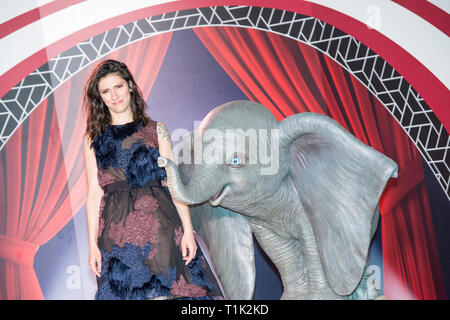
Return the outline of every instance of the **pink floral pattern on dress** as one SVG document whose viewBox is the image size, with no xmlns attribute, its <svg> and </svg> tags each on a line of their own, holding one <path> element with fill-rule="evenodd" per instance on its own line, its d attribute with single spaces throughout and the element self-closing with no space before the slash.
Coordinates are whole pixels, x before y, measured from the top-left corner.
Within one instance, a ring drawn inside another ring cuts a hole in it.
<svg viewBox="0 0 450 320">
<path fill-rule="evenodd" d="M 203 254 L 200 258 L 201 262 L 202 261 L 201 265 L 203 269 L 206 269 L 207 263 L 207 262 L 205 258 Z"/>
<path fill-rule="evenodd" d="M 180 275 L 180 279 L 173 284 L 172 287 L 171 292 L 173 296 L 195 297 L 204 296 L 206 295 L 206 290 L 200 286 L 193 284 L 194 283 L 188 284 L 183 275 Z"/>
<path fill-rule="evenodd" d="M 104 217 L 100 217 L 99 222 L 98 233 L 98 237 L 100 237 L 101 236 L 103 231 L 105 227 L 105 222 L 103 218 Z"/>
<path fill-rule="evenodd" d="M 182 239 L 184 233 L 181 225 L 178 229 L 175 229 L 174 235 L 174 239 L 177 246 L 180 247 Z"/>
<path fill-rule="evenodd" d="M 98 169 L 98 173 L 97 174 L 99 186 L 103 187 L 104 186 L 108 184 L 116 181 L 113 176 L 109 173 L 101 169 Z"/>
<path fill-rule="evenodd" d="M 157 244 L 158 238 L 158 231 L 160 224 L 153 214 L 149 214 L 142 210 L 131 211 L 124 223 L 122 220 L 117 223 L 112 222 L 109 231 L 108 236 L 115 241 L 118 246 L 123 247 L 127 243 L 138 245 L 143 249 L 149 241 L 153 248 Z"/>
<path fill-rule="evenodd" d="M 105 222 L 102 215 L 103 215 L 103 211 L 105 206 L 105 195 L 103 195 L 101 199 L 99 211 L 99 219 L 98 236 L 100 236 L 101 235 L 103 231 L 105 226 Z"/>
<path fill-rule="evenodd" d="M 148 255 L 147 259 L 150 260 L 154 258 L 154 257 L 158 252 L 158 250 L 156 246 L 154 245 L 153 245 L 151 250 L 149 254 Z"/>
<path fill-rule="evenodd" d="M 102 216 L 105 205 L 105 196 L 104 194 L 101 198 L 99 211 L 99 215 Z"/>
<path fill-rule="evenodd" d="M 145 127 L 133 134 L 133 137 L 135 137 L 139 139 L 142 139 L 147 146 L 148 147 L 152 146 L 153 147 L 158 148 L 158 137 L 156 129 L 156 122 L 154 121 L 150 121 Z"/>
<path fill-rule="evenodd" d="M 152 212 L 155 212 L 158 207 L 158 200 L 153 197 L 147 194 L 145 194 L 136 200 L 134 204 L 134 208 L 137 210 L 144 210 Z"/>
</svg>

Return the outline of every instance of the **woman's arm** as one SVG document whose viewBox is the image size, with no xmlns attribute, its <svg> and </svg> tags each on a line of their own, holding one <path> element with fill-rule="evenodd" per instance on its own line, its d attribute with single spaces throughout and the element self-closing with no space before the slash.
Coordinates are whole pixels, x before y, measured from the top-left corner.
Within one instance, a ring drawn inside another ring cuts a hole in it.
<svg viewBox="0 0 450 320">
<path fill-rule="evenodd" d="M 172 198 L 177 210 L 181 220 L 184 232 L 181 244 L 182 255 L 184 260 L 186 260 L 186 265 L 194 258 L 196 253 L 197 247 L 194 236 L 190 213 L 188 205 L 179 202 Z M 171 141 L 170 136 L 167 129 L 164 124 L 158 121 L 157 126 L 159 149 L 160 155 L 173 161 L 174 161 L 173 150 Z M 189 251 L 189 255 L 187 257 L 187 251 Z"/>
<path fill-rule="evenodd" d="M 86 205 L 87 215 L 88 237 L 89 245 L 89 265 L 92 271 L 98 276 L 100 276 L 101 268 L 101 254 L 97 242 L 99 223 L 99 214 L 101 199 L 104 193 L 102 188 L 98 185 L 96 158 L 93 149 L 90 148 L 90 142 L 87 136 L 85 136 L 84 143 L 84 155 L 88 186 L 87 201 Z"/>
</svg>

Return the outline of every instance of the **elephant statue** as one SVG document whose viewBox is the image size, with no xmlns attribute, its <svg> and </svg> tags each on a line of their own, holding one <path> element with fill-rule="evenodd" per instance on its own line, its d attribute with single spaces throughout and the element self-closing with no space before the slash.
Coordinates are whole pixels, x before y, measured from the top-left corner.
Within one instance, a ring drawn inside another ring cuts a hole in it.
<svg viewBox="0 0 450 320">
<path fill-rule="evenodd" d="M 229 299 L 252 299 L 255 279 L 253 235 L 278 270 L 284 289 L 281 299 L 323 299 L 376 298 L 377 293 L 367 285 L 366 263 L 371 240 L 377 227 L 379 215 L 379 199 L 390 177 L 397 177 L 397 164 L 389 158 L 362 143 L 331 118 L 320 114 L 307 112 L 293 115 L 279 122 L 268 109 L 258 103 L 243 100 L 228 102 L 213 109 L 201 122 L 198 128 L 183 137 L 178 166 L 170 159 L 159 157 L 158 166 L 166 168 L 168 189 L 174 199 L 190 205 L 194 227 L 208 246 L 215 270 Z"/>
</svg>

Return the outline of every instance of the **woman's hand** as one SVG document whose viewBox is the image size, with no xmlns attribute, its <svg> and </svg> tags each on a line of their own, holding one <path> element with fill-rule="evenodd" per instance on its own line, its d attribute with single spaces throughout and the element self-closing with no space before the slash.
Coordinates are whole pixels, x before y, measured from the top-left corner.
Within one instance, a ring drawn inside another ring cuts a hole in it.
<svg viewBox="0 0 450 320">
<path fill-rule="evenodd" d="M 88 263 L 90 268 L 94 273 L 96 276 L 100 277 L 101 269 L 101 252 L 98 246 L 94 246 L 90 248 L 89 253 L 89 259 Z"/>
<path fill-rule="evenodd" d="M 185 261 L 185 265 L 188 265 L 193 258 L 195 257 L 197 249 L 197 245 L 194 236 L 193 231 L 184 232 L 181 242 L 181 249 L 183 258 L 186 262 Z"/>
</svg>

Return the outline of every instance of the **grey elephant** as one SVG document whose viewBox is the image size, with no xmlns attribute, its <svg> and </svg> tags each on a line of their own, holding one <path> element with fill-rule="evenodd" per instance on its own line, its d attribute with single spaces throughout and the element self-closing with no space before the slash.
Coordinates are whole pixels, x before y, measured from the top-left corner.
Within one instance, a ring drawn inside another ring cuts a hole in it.
<svg viewBox="0 0 450 320">
<path fill-rule="evenodd" d="M 281 299 L 321 299 L 376 298 L 377 293 L 368 286 L 365 270 L 370 243 L 378 223 L 379 213 L 379 199 L 390 177 L 397 177 L 397 166 L 394 161 L 362 143 L 332 119 L 326 116 L 310 112 L 296 114 L 278 122 L 268 109 L 258 103 L 247 101 L 232 101 L 215 108 L 204 118 L 197 129 L 184 137 L 178 167 L 171 160 L 160 157 L 157 164 L 166 169 L 170 193 L 177 200 L 190 205 L 193 224 L 208 246 L 213 263 L 228 299 L 251 299 L 254 291 L 255 271 L 252 233 L 279 271 L 284 289 Z"/>
</svg>

